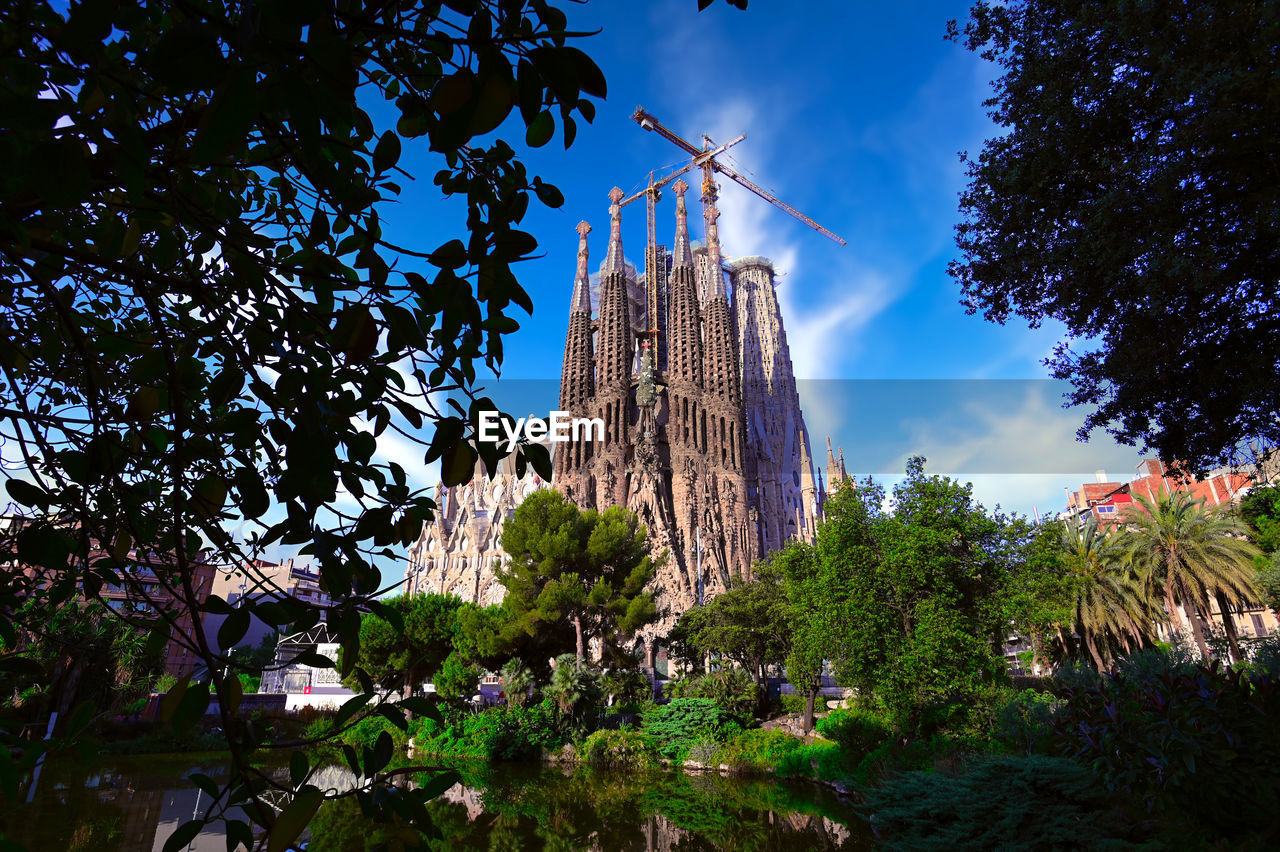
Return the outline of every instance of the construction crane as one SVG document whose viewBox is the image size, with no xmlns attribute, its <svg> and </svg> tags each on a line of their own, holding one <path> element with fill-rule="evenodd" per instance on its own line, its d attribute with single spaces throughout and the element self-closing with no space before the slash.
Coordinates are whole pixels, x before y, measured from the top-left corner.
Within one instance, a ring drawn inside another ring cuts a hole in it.
<svg viewBox="0 0 1280 852">
<path fill-rule="evenodd" d="M 680 176 L 696 168 L 705 168 L 712 158 L 745 139 L 745 133 L 714 149 L 697 151 L 691 161 L 655 183 L 653 171 L 649 173 L 648 186 L 620 202 L 620 207 L 624 207 L 642 197 L 646 199 L 647 217 L 647 236 L 645 262 L 645 271 L 649 280 L 646 295 L 648 328 L 643 334 L 653 339 L 655 345 L 659 330 L 657 326 L 656 282 L 657 266 L 655 207 L 661 196 L 660 189 Z"/>
<path fill-rule="evenodd" d="M 719 151 L 710 150 L 713 142 L 704 135 L 702 148 L 697 148 L 660 123 L 657 119 L 641 107 L 637 107 L 632 117 L 643 129 L 655 132 L 693 156 L 703 170 L 703 199 L 714 198 L 715 194 L 713 171 L 717 171 L 842 246 L 846 245 L 846 241 L 737 172 L 714 158 Z M 742 140 L 742 135 L 734 142 Z"/>
</svg>

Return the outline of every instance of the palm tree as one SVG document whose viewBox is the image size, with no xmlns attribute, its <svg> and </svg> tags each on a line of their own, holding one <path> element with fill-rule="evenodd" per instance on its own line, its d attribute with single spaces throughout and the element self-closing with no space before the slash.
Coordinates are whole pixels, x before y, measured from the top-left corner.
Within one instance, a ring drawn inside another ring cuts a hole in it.
<svg viewBox="0 0 1280 852">
<path fill-rule="evenodd" d="M 1237 516 L 1220 508 L 1206 508 L 1202 500 L 1195 500 L 1186 492 L 1163 493 L 1155 500 L 1135 495 L 1137 504 L 1127 511 L 1124 519 L 1128 529 L 1123 548 L 1123 557 L 1139 574 L 1152 595 L 1164 601 L 1164 606 L 1180 630 L 1184 623 L 1178 609 L 1179 603 L 1189 616 L 1193 636 L 1202 658 L 1208 658 L 1205 630 L 1209 620 L 1210 598 L 1215 596 L 1223 606 L 1256 599 L 1254 560 L 1259 551 L 1246 537 L 1247 528 Z M 1240 660 L 1240 652 L 1232 630 L 1227 629 L 1233 655 Z M 1224 608 L 1221 614 L 1225 625 L 1230 615 Z"/>
<path fill-rule="evenodd" d="M 602 696 L 598 676 L 573 654 L 562 654 L 556 658 L 549 684 L 544 688 L 544 693 L 555 701 L 561 713 L 567 716 L 578 716 L 591 705 L 598 703 Z"/>
<path fill-rule="evenodd" d="M 1064 525 L 1061 542 L 1067 565 L 1075 627 L 1098 669 L 1105 670 L 1110 656 L 1110 645 L 1117 641 L 1127 651 L 1149 638 L 1155 609 L 1146 598 L 1141 582 L 1121 560 L 1120 536 L 1115 533 L 1106 534 L 1099 529 L 1096 519 L 1091 518 L 1083 527 Z"/>
<path fill-rule="evenodd" d="M 501 669 L 501 676 L 509 705 L 515 707 L 522 707 L 529 696 L 530 688 L 534 686 L 535 681 L 534 676 L 530 669 L 517 658 L 513 658 Z"/>
</svg>

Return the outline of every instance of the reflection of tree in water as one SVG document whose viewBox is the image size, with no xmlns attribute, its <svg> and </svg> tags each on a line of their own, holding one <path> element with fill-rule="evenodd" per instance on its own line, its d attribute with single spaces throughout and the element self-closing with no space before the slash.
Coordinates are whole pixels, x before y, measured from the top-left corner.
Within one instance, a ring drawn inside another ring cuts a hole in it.
<svg viewBox="0 0 1280 852">
<path fill-rule="evenodd" d="M 452 850 L 539 850 L 543 852 L 584 849 L 659 852 L 689 852 L 693 850 L 776 850 L 789 849 L 838 850 L 871 848 L 870 833 L 832 795 L 811 786 L 797 787 L 782 782 L 663 772 L 616 773 L 585 770 L 540 770 L 530 767 L 501 766 L 463 769 L 464 783 L 479 794 L 485 812 L 470 821 L 461 800 L 474 801 L 470 793 L 449 792 L 451 801 L 439 800 L 428 805 L 444 836 L 432 848 Z"/>
</svg>

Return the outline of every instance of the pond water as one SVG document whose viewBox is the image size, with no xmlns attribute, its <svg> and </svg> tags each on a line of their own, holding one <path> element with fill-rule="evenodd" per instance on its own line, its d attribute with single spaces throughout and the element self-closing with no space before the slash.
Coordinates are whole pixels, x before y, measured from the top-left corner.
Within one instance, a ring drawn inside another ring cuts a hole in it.
<svg viewBox="0 0 1280 852">
<path fill-rule="evenodd" d="M 674 772 L 614 772 L 504 764 L 496 766 L 464 765 L 458 768 L 464 780 L 427 805 L 443 836 L 431 848 L 445 850 L 846 850 L 874 848 L 870 832 L 845 801 L 814 785 Z M 33 850 L 97 850 L 158 852 L 175 828 L 208 805 L 208 798 L 182 780 L 192 772 L 225 777 L 225 767 L 217 757 L 201 761 L 186 754 L 116 759 L 87 771 L 74 766 L 47 766 L 32 803 L 4 818 L 9 836 Z M 349 799 L 345 805 L 327 805 L 313 824 L 311 848 L 364 850 L 378 839 Z M 211 828 L 188 847 L 193 852 L 224 852 L 224 834 Z M 326 782 L 341 785 L 343 770 L 333 767 Z"/>
</svg>

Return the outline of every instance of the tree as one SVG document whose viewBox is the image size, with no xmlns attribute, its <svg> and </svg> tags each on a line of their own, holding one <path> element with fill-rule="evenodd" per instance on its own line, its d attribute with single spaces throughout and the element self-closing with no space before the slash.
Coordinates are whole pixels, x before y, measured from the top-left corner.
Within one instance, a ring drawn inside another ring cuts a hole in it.
<svg viewBox="0 0 1280 852">
<path fill-rule="evenodd" d="M 512 706 L 521 708 L 529 697 L 530 691 L 535 684 L 535 679 L 531 670 L 518 659 L 511 659 L 501 670 L 501 676 L 508 702 Z"/>
<path fill-rule="evenodd" d="M 1002 69 L 987 106 L 1003 134 L 988 140 L 978 158 L 965 158 L 970 184 L 961 196 L 957 243 L 963 257 L 950 266 L 968 309 L 1000 324 L 1017 314 L 1035 328 L 1048 319 L 1064 324 L 1067 337 L 1048 362 L 1054 376 L 1072 381 L 1071 403 L 1096 407 L 1086 415 L 1081 435 L 1103 426 L 1123 443 L 1140 443 L 1197 471 L 1234 461 L 1249 438 L 1273 447 L 1280 443 L 1280 413 L 1273 388 L 1280 369 L 1280 323 L 1274 305 L 1280 273 L 1280 159 L 1273 142 L 1280 134 L 1280 110 L 1275 109 L 1275 29 L 1280 23 L 1280 3 L 1270 0 L 1230 6 L 1199 0 L 1159 7 L 1108 0 L 990 2 L 978 0 L 962 32 L 953 21 L 948 34 Z"/>
<path fill-rule="evenodd" d="M 571 654 L 564 654 L 556 658 L 550 681 L 544 689 L 545 694 L 554 701 L 561 714 L 572 719 L 579 728 L 584 724 L 586 711 L 599 704 L 603 696 L 599 676 L 586 665 L 585 661 Z"/>
<path fill-rule="evenodd" d="M 1229 613 L 1229 605 L 1256 598 L 1254 559 L 1259 550 L 1245 538 L 1246 527 L 1236 515 L 1220 507 L 1208 508 L 1185 492 L 1161 493 L 1155 501 L 1136 494 L 1136 503 L 1123 516 L 1128 529 L 1122 557 L 1138 571 L 1154 596 L 1164 601 L 1164 606 L 1180 630 L 1185 624 L 1177 606 L 1181 604 L 1188 612 L 1193 638 L 1204 660 L 1209 656 L 1205 635 L 1210 619 L 1210 597 L 1217 599 L 1233 657 L 1243 660 Z"/>
<path fill-rule="evenodd" d="M 284 633 L 305 630 L 327 615 L 345 647 L 355 652 L 363 610 L 396 621 L 379 600 L 385 567 L 433 515 L 430 498 L 410 487 L 403 467 L 376 457 L 377 439 L 390 429 L 422 443 L 425 463 L 439 459 L 445 482 L 466 481 L 478 453 L 497 456 L 496 445 L 472 445 L 478 413 L 493 404 L 472 398 L 478 366 L 501 369 L 503 339 L 533 307 L 511 265 L 536 253 L 537 241 L 519 227 L 532 198 L 558 207 L 561 193 L 528 171 L 504 136 L 543 146 L 559 129 L 567 146 L 607 92 L 603 74 L 581 49 L 564 13 L 544 0 L 361 3 L 219 2 L 132 4 L 14 0 L 0 9 L 5 48 L 0 54 L 0 153 L 6 165 L 0 184 L 0 426 L 28 469 L 6 487 L 33 520 L 14 536 L 6 555 L 42 571 L 7 573 L 0 581 L 0 639 L 13 640 L 19 602 L 36 594 L 58 603 L 121 581 L 125 554 L 135 548 L 163 555 L 159 581 L 191 612 L 234 614 L 218 597 L 201 602 L 191 567 L 201 548 L 212 547 L 219 562 L 243 564 L 272 545 L 298 546 L 314 560 L 336 605 L 327 612 L 274 586 L 242 608 Z M 252 774 L 253 731 L 237 714 L 240 681 L 227 675 L 201 633 L 165 616 L 155 634 L 170 632 L 213 673 L 210 684 L 176 684 L 177 719 L 199 717 L 214 691 L 231 752 L 232 776 L 216 813 L 269 814 L 257 797 L 270 786 L 294 798 L 271 830 L 270 846 L 287 846 L 325 795 L 317 788 Z M 436 155 L 434 183 L 453 206 L 432 221 L 431 248 L 398 246 L 386 237 L 381 214 L 399 193 L 405 143 Z M 382 752 L 361 763 L 363 784 L 352 792 L 372 808 Z M 549 478 L 549 457 L 537 446 L 518 449 L 517 469 L 532 464 Z M 429 394 L 456 389 L 465 400 L 458 410 L 438 411 Z M 249 824 L 231 819 L 227 837 L 253 838 Z M 407 806 L 416 825 L 430 824 L 420 801 Z M 18 750 L 26 745 L 6 726 L 0 740 Z M 199 817 L 178 830 L 184 837 L 203 824 Z"/>
<path fill-rule="evenodd" d="M 786 653 L 783 661 L 788 679 L 805 700 L 803 731 L 808 734 L 813 728 L 816 697 L 820 691 L 827 660 L 836 656 L 838 644 L 832 639 L 839 635 L 837 625 L 846 589 L 836 576 L 823 569 L 828 566 L 820 558 L 820 551 L 798 540 L 792 540 L 781 550 L 771 556 L 764 570 L 765 577 L 775 573 L 780 579 L 785 601 L 775 611 L 785 622 L 786 640 L 778 647 Z"/>
<path fill-rule="evenodd" d="M 1063 626 L 1077 630 L 1098 670 L 1107 671 L 1110 640 L 1118 640 L 1126 652 L 1133 649 L 1130 639 L 1139 646 L 1151 637 L 1151 627 L 1162 617 L 1158 607 L 1152 605 L 1140 577 L 1133 572 L 1122 556 L 1127 536 L 1123 531 L 1103 533 L 1093 517 L 1082 528 L 1068 522 L 1061 527 L 1061 545 L 1067 568 L 1067 583 L 1071 604 L 1071 619 Z"/>
<path fill-rule="evenodd" d="M 383 605 L 399 614 L 400 627 L 380 616 L 371 614 L 364 617 L 360 625 L 358 666 L 371 678 L 407 697 L 417 694 L 419 685 L 434 676 L 454 650 L 454 641 L 459 631 L 460 611 L 473 606 L 452 595 L 419 595 L 386 598 Z M 360 687 L 359 678 L 353 671 L 344 681 L 354 690 Z"/>
<path fill-rule="evenodd" d="M 1006 580 L 1024 554 L 1026 529 L 999 514 L 990 515 L 973 499 L 972 488 L 944 477 L 926 476 L 922 457 L 909 460 L 905 479 L 895 487 L 890 512 L 879 509 L 884 493 L 874 486 L 842 489 L 828 503 L 826 524 L 819 531 L 817 544 L 826 577 L 842 585 L 843 606 L 832 617 L 839 629 L 839 654 L 834 657 L 838 674 L 884 702 L 900 730 L 920 732 L 965 711 L 981 688 L 1002 669 L 1001 647 L 1008 628 L 1001 599 Z"/>
<path fill-rule="evenodd" d="M 1261 551 L 1268 554 L 1280 550 L 1280 484 L 1253 488 L 1240 502 L 1238 508 L 1240 516 L 1249 526 L 1251 533 L 1251 538 Z"/>
<path fill-rule="evenodd" d="M 600 639 L 606 651 L 618 636 L 630 635 L 657 617 L 652 594 L 643 590 L 657 571 L 647 553 L 646 533 L 634 514 L 621 507 L 611 507 L 600 513 L 593 510 L 582 511 L 559 492 L 546 489 L 534 492 L 522 502 L 503 531 L 502 545 L 510 560 L 498 570 L 498 578 L 507 591 L 503 605 L 512 618 L 510 631 L 533 636 L 548 625 L 566 622 L 573 625 L 577 659 L 585 659 L 586 643 L 591 636 Z"/>
<path fill-rule="evenodd" d="M 677 623 L 678 638 L 704 653 L 718 654 L 742 667 L 760 686 L 764 685 L 768 666 L 781 663 L 788 650 L 789 623 L 785 613 L 786 597 L 780 581 L 780 572 L 771 559 L 754 566 L 751 581 L 736 581 L 728 590 L 712 599 L 702 607 L 688 610 Z"/>
</svg>

